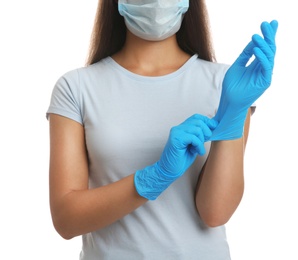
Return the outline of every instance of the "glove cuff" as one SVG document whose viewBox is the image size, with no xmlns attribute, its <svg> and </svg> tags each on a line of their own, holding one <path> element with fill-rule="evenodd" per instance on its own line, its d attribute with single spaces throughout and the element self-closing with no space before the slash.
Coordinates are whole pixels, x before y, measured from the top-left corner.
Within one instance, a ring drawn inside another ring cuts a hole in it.
<svg viewBox="0 0 298 260">
<path fill-rule="evenodd" d="M 136 171 L 135 175 L 134 176 L 134 182 L 136 190 L 140 196 L 141 196 L 149 200 L 154 200 L 166 189 L 181 175 L 172 177 L 163 173 L 157 163 L 154 164 L 145 168 L 141 170 Z"/>
<path fill-rule="evenodd" d="M 232 113 L 229 113 L 229 116 L 223 115 L 223 116 L 220 120 L 216 119 L 219 121 L 218 125 L 214 130 L 210 139 L 210 141 L 229 140 L 233 140 L 238 139 L 242 137 L 244 132 L 244 126 L 246 118 L 247 110 L 244 110 L 238 113 L 231 116 Z"/>
</svg>

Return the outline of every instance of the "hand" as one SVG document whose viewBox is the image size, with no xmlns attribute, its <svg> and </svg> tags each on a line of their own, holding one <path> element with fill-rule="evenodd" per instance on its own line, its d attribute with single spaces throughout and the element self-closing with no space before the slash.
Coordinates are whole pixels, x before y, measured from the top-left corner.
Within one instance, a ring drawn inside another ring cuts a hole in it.
<svg viewBox="0 0 298 260">
<path fill-rule="evenodd" d="M 178 178 L 191 166 L 198 154 L 201 155 L 205 154 L 205 150 L 204 143 L 209 140 L 212 134 L 212 130 L 218 125 L 216 121 L 202 115 L 196 114 L 189 118 L 181 124 L 172 128 L 170 132 L 169 137 L 159 161 L 154 164 L 136 172 L 135 175 L 135 186 L 138 194 L 146 198 L 152 200 L 156 199 L 166 188 Z"/>
<path fill-rule="evenodd" d="M 270 23 L 264 21 L 261 25 L 262 37 L 256 34 L 252 36 L 252 41 L 248 44 L 235 62 L 231 65 L 226 74 L 223 81 L 222 92 L 219 107 L 214 119 L 220 123 L 213 133 L 211 140 L 228 140 L 240 138 L 243 134 L 243 128 L 248 108 L 260 97 L 271 84 L 272 76 L 274 65 L 274 61 L 276 50 L 275 37 L 278 26 L 278 22 L 274 20 Z M 250 59 L 254 54 L 255 58 L 247 67 L 247 65 Z"/>
<path fill-rule="evenodd" d="M 172 128 L 167 142 L 163 152 L 160 159 L 157 163 L 160 171 L 165 175 L 173 177 L 181 176 L 189 167 L 194 161 L 197 155 L 201 156 L 205 154 L 205 150 L 204 143 L 209 140 L 212 134 L 212 130 L 217 126 L 217 122 L 205 116 L 196 114 L 189 118 L 181 124 Z"/>
</svg>

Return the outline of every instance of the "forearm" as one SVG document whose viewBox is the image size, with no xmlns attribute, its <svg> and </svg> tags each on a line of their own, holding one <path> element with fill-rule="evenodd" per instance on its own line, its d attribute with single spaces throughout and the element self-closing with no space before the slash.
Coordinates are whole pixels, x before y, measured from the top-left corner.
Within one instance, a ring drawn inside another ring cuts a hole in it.
<svg viewBox="0 0 298 260">
<path fill-rule="evenodd" d="M 196 196 L 196 205 L 199 213 L 203 221 L 209 226 L 218 226 L 226 223 L 234 213 L 242 198 L 244 189 L 243 165 L 244 155 L 244 143 L 243 138 L 229 141 L 217 141 L 212 143 L 208 159 L 199 180 Z"/>
<path fill-rule="evenodd" d="M 102 228 L 109 225 L 128 214 L 140 206 L 144 204 L 147 200 L 137 194 L 134 185 L 133 175 L 131 175 L 119 181 L 96 189 L 72 191 L 65 195 L 59 202 L 51 203 L 53 207 L 51 207 L 54 225 L 60 235 L 66 239 L 70 239 L 73 237 L 87 233 Z"/>
</svg>

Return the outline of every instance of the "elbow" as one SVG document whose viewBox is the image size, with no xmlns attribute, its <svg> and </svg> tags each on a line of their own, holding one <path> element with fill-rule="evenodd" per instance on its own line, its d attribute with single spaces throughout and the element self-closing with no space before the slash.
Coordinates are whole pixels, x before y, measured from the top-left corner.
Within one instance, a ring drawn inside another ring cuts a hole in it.
<svg viewBox="0 0 298 260">
<path fill-rule="evenodd" d="M 78 227 L 80 226 L 75 216 L 76 216 L 76 212 L 69 206 L 65 204 L 56 203 L 56 204 L 52 203 L 51 206 L 51 214 L 52 222 L 53 226 L 56 231 L 62 238 L 66 240 L 70 240 L 75 237 L 79 235 L 77 232 L 78 232 Z"/>
<path fill-rule="evenodd" d="M 64 239 L 66 240 L 70 240 L 76 236 L 74 236 L 72 235 L 67 232 L 59 231 L 57 229 L 58 234 Z"/>
<path fill-rule="evenodd" d="M 56 231 L 62 238 L 66 240 L 70 240 L 75 237 L 74 235 L 65 228 L 61 227 L 60 225 L 54 224 L 54 227 Z"/>
<path fill-rule="evenodd" d="M 197 211 L 201 219 L 204 223 L 207 226 L 213 228 L 221 226 L 227 224 L 231 217 L 232 217 L 238 206 L 240 201 L 238 201 L 234 203 L 228 203 L 216 202 L 211 203 L 210 200 L 207 204 L 206 201 L 201 201 L 197 200 L 196 205 Z"/>
<path fill-rule="evenodd" d="M 201 219 L 207 227 L 214 228 L 225 225 L 229 220 L 231 218 L 223 216 L 219 216 L 215 214 L 210 214 L 206 216 L 199 215 L 201 216 Z"/>
<path fill-rule="evenodd" d="M 197 211 L 200 217 L 204 224 L 208 227 L 213 228 L 225 225 L 230 219 L 233 214 L 234 210 L 230 209 L 219 207 L 214 206 L 212 207 L 201 207 L 201 208 L 197 206 Z"/>
<path fill-rule="evenodd" d="M 73 231 L 75 230 L 67 223 L 67 222 L 59 220 L 53 218 L 53 225 L 56 231 L 62 238 L 66 240 L 70 240 L 76 236 Z"/>
</svg>

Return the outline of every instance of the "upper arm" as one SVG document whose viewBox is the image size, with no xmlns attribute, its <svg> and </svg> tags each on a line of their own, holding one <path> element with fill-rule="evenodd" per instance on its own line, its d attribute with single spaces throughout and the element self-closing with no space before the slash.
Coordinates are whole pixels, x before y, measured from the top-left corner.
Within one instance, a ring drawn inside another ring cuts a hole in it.
<svg viewBox="0 0 298 260">
<path fill-rule="evenodd" d="M 59 205 L 59 201 L 62 197 L 75 190 L 83 190 L 88 188 L 88 165 L 84 134 L 84 129 L 82 125 L 75 121 L 56 114 L 49 114 L 50 132 L 50 170 L 49 168 L 50 176 L 50 195 L 51 209 L 55 209 L 55 205 Z"/>
</svg>

